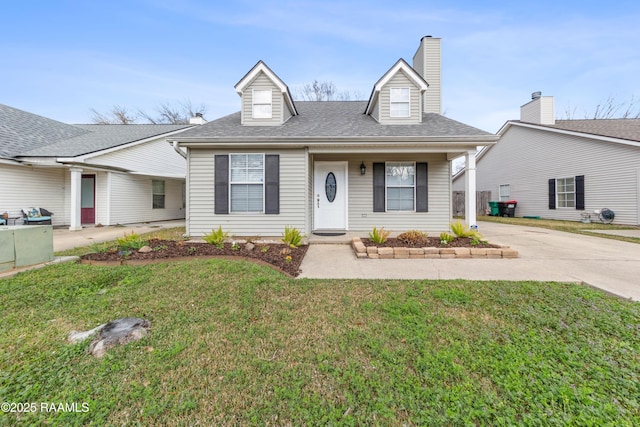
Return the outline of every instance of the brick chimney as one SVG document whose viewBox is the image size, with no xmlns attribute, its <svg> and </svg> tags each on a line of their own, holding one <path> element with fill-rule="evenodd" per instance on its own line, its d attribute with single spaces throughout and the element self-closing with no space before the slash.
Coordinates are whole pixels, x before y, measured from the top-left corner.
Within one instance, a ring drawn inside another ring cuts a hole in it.
<svg viewBox="0 0 640 427">
<path fill-rule="evenodd" d="M 413 58 L 413 67 L 425 80 L 429 86 L 423 96 L 423 111 L 433 113 L 442 114 L 441 85 L 441 39 L 429 35 L 422 38 L 418 49 Z"/>
<path fill-rule="evenodd" d="M 546 125 L 555 125 L 555 117 L 554 100 L 553 96 L 542 96 L 542 92 L 532 92 L 531 98 L 532 100 L 520 108 L 521 115 L 520 120 L 523 122 Z"/>
</svg>

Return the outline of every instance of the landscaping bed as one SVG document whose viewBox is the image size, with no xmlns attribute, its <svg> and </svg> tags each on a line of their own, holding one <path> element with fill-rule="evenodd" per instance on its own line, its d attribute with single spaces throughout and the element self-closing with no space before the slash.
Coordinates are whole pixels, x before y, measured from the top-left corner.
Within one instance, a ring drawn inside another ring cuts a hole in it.
<svg viewBox="0 0 640 427">
<path fill-rule="evenodd" d="M 418 259 L 457 258 L 518 258 L 518 252 L 514 249 L 464 237 L 458 237 L 446 244 L 442 244 L 440 238 L 427 238 L 422 242 L 413 244 L 401 241 L 395 238 L 389 238 L 383 243 L 375 243 L 369 238 L 353 237 L 352 242 L 352 248 L 358 258 L 387 259 Z"/>
<path fill-rule="evenodd" d="M 81 256 L 81 262 L 95 264 L 139 264 L 153 262 L 203 257 L 242 258 L 271 266 L 288 275 L 294 277 L 300 274 L 300 265 L 307 250 L 306 245 L 293 248 L 281 243 L 267 243 L 227 242 L 219 246 L 201 242 L 196 242 L 154 239 L 150 239 L 144 250 L 128 250 L 124 251 L 117 248 L 111 248 L 107 250 L 92 253 Z"/>
</svg>

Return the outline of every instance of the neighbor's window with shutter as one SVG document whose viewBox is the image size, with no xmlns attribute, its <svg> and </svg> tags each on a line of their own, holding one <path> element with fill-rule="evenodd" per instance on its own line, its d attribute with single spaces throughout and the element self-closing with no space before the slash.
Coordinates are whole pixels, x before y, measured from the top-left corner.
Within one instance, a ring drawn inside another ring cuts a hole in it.
<svg viewBox="0 0 640 427">
<path fill-rule="evenodd" d="M 262 90 L 254 89 L 252 93 L 253 111 L 253 118 L 272 118 L 272 93 L 271 89 Z"/>
<path fill-rule="evenodd" d="M 387 211 L 413 211 L 415 207 L 414 201 L 415 197 L 415 163 L 386 163 L 386 205 Z"/>
<path fill-rule="evenodd" d="M 575 180 L 574 176 L 569 178 L 560 178 L 556 179 L 556 199 L 557 201 L 556 206 L 559 208 L 575 208 Z"/>
<path fill-rule="evenodd" d="M 390 88 L 390 117 L 410 117 L 410 90 L 407 86 L 403 88 Z"/>
<path fill-rule="evenodd" d="M 230 154 L 230 212 L 264 212 L 264 154 Z"/>
<path fill-rule="evenodd" d="M 152 209 L 165 209 L 165 181 L 161 180 L 152 180 Z"/>
</svg>

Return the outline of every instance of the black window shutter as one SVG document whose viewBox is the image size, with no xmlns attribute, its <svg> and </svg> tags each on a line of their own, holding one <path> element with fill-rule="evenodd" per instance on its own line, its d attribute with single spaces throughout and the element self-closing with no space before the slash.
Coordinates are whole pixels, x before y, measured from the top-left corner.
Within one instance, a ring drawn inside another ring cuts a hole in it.
<svg viewBox="0 0 640 427">
<path fill-rule="evenodd" d="M 215 155 L 215 184 L 214 188 L 215 194 L 215 208 L 214 210 L 215 214 L 228 214 L 229 210 L 228 206 L 229 198 L 229 155 Z"/>
<path fill-rule="evenodd" d="M 373 163 L 373 212 L 385 212 L 385 163 Z"/>
<path fill-rule="evenodd" d="M 576 197 L 575 204 L 576 210 L 585 210 L 584 191 L 584 176 L 575 176 L 575 199 Z"/>
<path fill-rule="evenodd" d="M 548 184 L 548 204 L 549 209 L 556 209 L 556 180 L 554 179 L 549 179 Z"/>
<path fill-rule="evenodd" d="M 265 155 L 265 214 L 279 214 L 279 155 Z"/>
<path fill-rule="evenodd" d="M 428 212 L 428 177 L 427 173 L 428 169 L 427 163 L 416 163 L 416 212 Z"/>
</svg>

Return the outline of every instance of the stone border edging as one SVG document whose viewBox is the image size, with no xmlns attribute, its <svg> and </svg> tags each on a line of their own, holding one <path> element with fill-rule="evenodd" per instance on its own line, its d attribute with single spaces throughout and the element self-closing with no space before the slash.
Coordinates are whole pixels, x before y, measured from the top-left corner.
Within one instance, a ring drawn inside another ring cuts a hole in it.
<svg viewBox="0 0 640 427">
<path fill-rule="evenodd" d="M 372 246 L 366 247 L 359 237 L 353 237 L 351 244 L 357 258 L 386 259 L 463 259 L 477 258 L 484 259 L 517 258 L 519 256 L 517 251 L 506 246 L 498 248 L 487 248 L 433 247 L 414 248 L 402 247 L 389 248 Z"/>
</svg>

